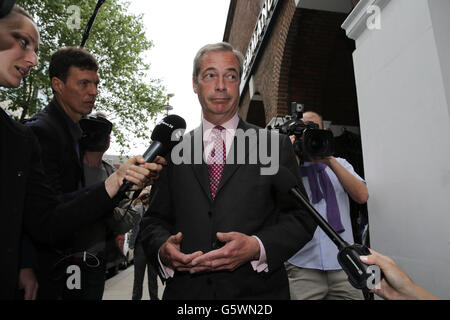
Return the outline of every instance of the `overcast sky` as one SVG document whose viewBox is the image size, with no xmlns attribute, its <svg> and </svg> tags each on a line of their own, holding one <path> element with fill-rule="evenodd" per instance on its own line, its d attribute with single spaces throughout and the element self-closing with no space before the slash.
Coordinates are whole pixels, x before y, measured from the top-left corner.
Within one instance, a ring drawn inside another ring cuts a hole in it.
<svg viewBox="0 0 450 320">
<path fill-rule="evenodd" d="M 146 55 L 146 62 L 150 64 L 150 77 L 161 79 L 167 89 L 167 93 L 174 93 L 174 97 L 169 100 L 174 109 L 171 113 L 184 117 L 187 123 L 187 130 L 191 130 L 199 125 L 201 114 L 197 97 L 192 88 L 192 65 L 195 54 L 203 45 L 222 41 L 230 0 L 196 0 L 192 1 L 182 0 L 129 0 L 131 4 L 129 9 L 131 13 L 136 14 L 142 13 L 148 39 L 153 41 L 154 46 Z M 131 150 L 131 155 L 142 154 L 147 148 L 149 144 L 145 145 L 140 144 Z M 108 153 L 113 154 L 118 150 L 113 144 Z M 152 121 L 149 125 L 149 130 L 155 126 Z"/>
</svg>

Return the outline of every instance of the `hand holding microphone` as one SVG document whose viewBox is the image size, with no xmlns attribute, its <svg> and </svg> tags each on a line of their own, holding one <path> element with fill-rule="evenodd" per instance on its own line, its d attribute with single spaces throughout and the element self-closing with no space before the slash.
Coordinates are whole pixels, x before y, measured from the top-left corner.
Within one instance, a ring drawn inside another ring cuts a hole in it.
<svg viewBox="0 0 450 320">
<path fill-rule="evenodd" d="M 169 115 L 162 120 L 154 129 L 151 136 L 152 143 L 143 155 L 142 160 L 139 157 L 134 160 L 135 166 L 145 165 L 143 166 L 148 168 L 151 172 L 147 175 L 152 179 L 157 178 L 162 168 L 156 164 L 161 165 L 167 163 L 163 157 L 170 153 L 174 146 L 180 142 L 185 129 L 186 129 L 186 123 L 184 119 L 177 115 Z M 140 172 L 129 171 L 130 176 L 125 178 L 122 185 L 119 189 L 118 194 L 122 194 L 131 189 L 134 183 L 139 182 L 140 174 L 145 174 L 144 170 Z M 138 184 L 138 188 L 143 187 Z M 153 165 L 155 166 L 148 166 L 148 164 Z M 140 160 L 137 163 L 136 160 Z M 153 163 L 151 162 L 156 162 L 157 164 Z"/>
<path fill-rule="evenodd" d="M 289 193 L 304 205 L 311 215 L 314 220 L 318 225 L 333 242 L 337 247 L 339 251 L 337 257 L 338 261 L 342 268 L 346 272 L 349 281 L 352 286 L 358 289 L 371 289 L 371 280 L 378 280 L 373 277 L 369 266 L 360 261 L 360 256 L 367 256 L 371 254 L 369 250 L 366 246 L 355 244 L 349 245 L 331 226 L 310 203 L 308 198 L 297 188 L 297 183 L 293 174 L 286 167 L 280 167 L 279 172 L 275 177 L 274 186 L 281 193 Z M 384 276 L 381 272 L 379 280 Z"/>
<path fill-rule="evenodd" d="M 157 175 L 162 169 L 162 165 L 165 164 L 165 158 L 160 157 L 153 163 L 147 163 L 142 156 L 137 156 L 130 159 L 120 166 L 121 167 L 105 180 L 105 187 L 108 195 L 112 198 L 118 195 L 122 195 L 125 193 L 120 191 L 121 186 L 123 186 L 122 181 L 129 181 L 131 186 L 135 185 L 135 189 L 141 189 L 150 183 L 153 175 Z"/>
</svg>

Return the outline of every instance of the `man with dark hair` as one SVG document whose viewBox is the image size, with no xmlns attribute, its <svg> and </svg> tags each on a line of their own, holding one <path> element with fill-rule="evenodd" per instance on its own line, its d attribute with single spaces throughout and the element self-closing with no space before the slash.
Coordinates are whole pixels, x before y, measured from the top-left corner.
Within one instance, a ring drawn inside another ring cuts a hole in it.
<svg viewBox="0 0 450 320">
<path fill-rule="evenodd" d="M 51 58 L 49 70 L 49 75 L 51 82 L 54 77 L 59 79 L 64 82 L 66 82 L 70 72 L 71 67 L 75 67 L 80 69 L 89 70 L 97 72 L 99 68 L 97 60 L 87 51 L 81 48 L 69 47 L 60 49 L 53 54 Z"/>
<path fill-rule="evenodd" d="M 91 113 L 98 93 L 97 87 L 100 81 L 97 73 L 98 67 L 96 60 L 90 53 L 83 49 L 71 47 L 60 49 L 52 55 L 49 69 L 51 83 L 54 94 L 54 98 L 45 109 L 36 115 L 26 124 L 32 128 L 38 138 L 44 155 L 44 169 L 57 193 L 62 194 L 75 192 L 84 186 L 84 176 L 82 172 L 82 165 L 80 151 L 78 142 L 82 134 L 81 128 L 78 123 L 83 116 Z"/>
<path fill-rule="evenodd" d="M 85 49 L 69 47 L 60 49 L 52 55 L 49 70 L 54 97 L 44 110 L 34 116 L 26 125 L 32 129 L 39 140 L 43 153 L 43 162 L 44 170 L 54 190 L 63 200 L 69 199 L 86 187 L 83 170 L 82 157 L 79 143 L 82 133 L 79 123 L 82 117 L 91 113 L 98 93 L 97 87 L 100 81 L 97 73 L 98 64 L 95 58 Z M 38 246 L 38 278 L 40 289 L 38 293 L 38 299 L 61 299 L 80 298 L 80 295 L 73 294 L 73 290 L 68 290 L 65 279 L 67 276 L 64 262 L 71 263 L 71 259 L 66 259 L 69 255 L 72 260 L 81 258 L 73 255 L 79 248 L 77 242 L 80 238 L 80 234 L 74 234 L 69 241 L 61 245 L 59 253 L 50 247 Z M 85 256 L 81 259 L 87 263 Z"/>
</svg>

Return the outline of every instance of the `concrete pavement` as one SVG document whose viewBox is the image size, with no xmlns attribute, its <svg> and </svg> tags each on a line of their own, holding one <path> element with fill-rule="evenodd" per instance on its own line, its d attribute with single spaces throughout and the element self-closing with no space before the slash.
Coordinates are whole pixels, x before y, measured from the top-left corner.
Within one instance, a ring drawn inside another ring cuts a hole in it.
<svg viewBox="0 0 450 320">
<path fill-rule="evenodd" d="M 124 270 L 119 271 L 119 273 L 106 281 L 105 288 L 103 296 L 103 300 L 131 300 L 134 277 L 134 265 L 132 265 Z M 147 271 L 146 271 L 143 284 L 143 293 L 142 300 L 149 300 L 148 286 L 147 279 Z M 164 290 L 165 289 L 158 276 L 158 297 L 161 299 Z"/>
</svg>

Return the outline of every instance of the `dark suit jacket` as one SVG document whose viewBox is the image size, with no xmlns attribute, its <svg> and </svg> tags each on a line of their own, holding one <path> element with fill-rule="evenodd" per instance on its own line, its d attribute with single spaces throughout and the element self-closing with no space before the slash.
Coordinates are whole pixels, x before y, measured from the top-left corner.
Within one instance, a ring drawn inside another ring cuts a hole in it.
<svg viewBox="0 0 450 320">
<path fill-rule="evenodd" d="M 78 198 L 66 203 L 59 203 L 55 198 L 49 185 L 45 183 L 46 177 L 42 168 L 40 149 L 37 140 L 30 129 L 9 118 L 4 111 L 0 109 L 0 186 L 1 220 L 0 227 L 2 238 L 2 244 L 0 248 L 0 299 L 13 299 L 17 286 L 22 234 L 24 229 L 35 241 L 44 243 L 53 244 L 70 235 L 81 226 L 96 220 L 101 216 L 102 212 L 99 208 L 113 208 L 113 204 L 102 183 L 84 191 Z"/>
<path fill-rule="evenodd" d="M 269 272 L 256 273 L 249 262 L 232 272 L 214 272 L 192 275 L 188 273 L 175 272 L 174 277 L 166 281 L 164 299 L 289 299 L 288 279 L 284 267 L 284 262 L 307 243 L 312 238 L 316 225 L 309 216 L 290 196 L 277 193 L 274 187 L 275 175 L 260 175 L 260 169 L 264 166 L 259 162 L 255 164 L 249 164 L 249 153 L 260 144 L 260 135 L 271 135 L 268 131 L 254 127 L 241 120 L 237 129 L 249 130 L 253 128 L 257 140 L 257 144 L 247 141 L 245 151 L 246 164 L 238 164 L 235 158 L 234 164 L 229 164 L 229 154 L 214 201 L 210 193 L 209 178 L 206 164 L 182 164 L 174 165 L 172 161 L 162 172 L 160 178 L 152 188 L 152 201 L 142 223 L 140 237 L 147 255 L 155 265 L 158 265 L 157 258 L 158 250 L 168 237 L 179 232 L 183 233 L 181 252 L 190 253 L 200 250 L 206 252 L 213 249 L 216 238 L 216 232 L 238 232 L 259 237 L 266 250 Z M 279 143 L 280 166 L 284 166 L 300 177 L 292 146 L 287 136 L 278 135 Z M 191 133 L 191 151 L 195 143 L 202 146 L 202 128 L 197 128 L 196 134 Z M 235 138 L 232 148 L 237 147 Z M 194 142 L 195 138 L 201 141 Z"/>
<path fill-rule="evenodd" d="M 42 151 L 42 157 L 45 172 L 51 185 L 55 190 L 56 193 L 62 195 L 77 192 L 80 188 L 80 186 L 84 186 L 84 176 L 82 167 L 82 163 L 76 152 L 76 148 L 75 141 L 70 132 L 69 125 L 70 120 L 56 100 L 54 98 L 45 108 L 26 123 L 33 131 L 39 141 Z"/>
</svg>

